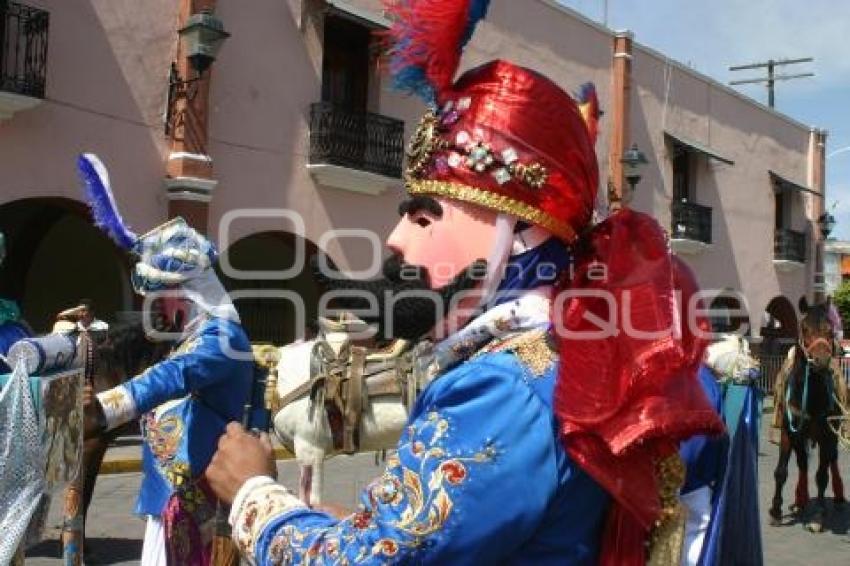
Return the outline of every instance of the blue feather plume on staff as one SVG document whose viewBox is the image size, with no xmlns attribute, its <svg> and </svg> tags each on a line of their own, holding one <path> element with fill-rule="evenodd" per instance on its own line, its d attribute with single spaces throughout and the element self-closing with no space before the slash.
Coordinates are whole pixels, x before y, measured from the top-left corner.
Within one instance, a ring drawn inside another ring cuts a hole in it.
<svg viewBox="0 0 850 566">
<path fill-rule="evenodd" d="M 84 186 L 86 200 L 92 212 L 95 224 L 101 229 L 120 247 L 125 250 L 131 250 L 139 237 L 127 227 L 120 215 L 113 195 L 110 188 L 108 173 L 104 165 L 95 154 L 83 154 L 78 159 L 77 165 L 80 178 Z"/>
</svg>

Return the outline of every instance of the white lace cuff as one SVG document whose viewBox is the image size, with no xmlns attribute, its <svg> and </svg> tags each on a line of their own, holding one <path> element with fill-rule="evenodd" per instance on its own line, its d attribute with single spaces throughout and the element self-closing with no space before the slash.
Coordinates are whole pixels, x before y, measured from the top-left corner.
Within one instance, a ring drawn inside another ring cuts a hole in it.
<svg viewBox="0 0 850 566">
<path fill-rule="evenodd" d="M 251 562 L 255 554 L 256 542 L 270 521 L 294 509 L 307 507 L 302 501 L 292 494 L 283 486 L 275 482 L 270 476 L 257 476 L 246 481 L 237 493 L 230 511 L 229 519 L 232 529 L 232 537 L 240 552 Z"/>
<path fill-rule="evenodd" d="M 123 386 L 119 385 L 107 391 L 97 394 L 97 398 L 102 408 L 106 422 L 108 431 L 127 422 L 137 417 L 138 415 L 135 402 L 127 389 Z"/>
</svg>

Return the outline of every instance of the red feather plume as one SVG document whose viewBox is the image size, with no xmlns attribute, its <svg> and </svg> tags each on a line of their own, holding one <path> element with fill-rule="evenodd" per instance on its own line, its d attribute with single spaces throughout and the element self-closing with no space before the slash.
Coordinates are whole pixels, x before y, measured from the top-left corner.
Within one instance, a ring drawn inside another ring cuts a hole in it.
<svg viewBox="0 0 850 566">
<path fill-rule="evenodd" d="M 436 103 L 443 92 L 450 88 L 458 69 L 463 48 L 470 38 L 477 22 L 485 16 L 490 0 L 397 0 L 393 2 L 385 2 L 385 9 L 394 22 L 389 34 L 394 45 L 391 52 L 391 72 L 395 79 L 396 87 L 418 94 L 431 103 Z"/>
</svg>

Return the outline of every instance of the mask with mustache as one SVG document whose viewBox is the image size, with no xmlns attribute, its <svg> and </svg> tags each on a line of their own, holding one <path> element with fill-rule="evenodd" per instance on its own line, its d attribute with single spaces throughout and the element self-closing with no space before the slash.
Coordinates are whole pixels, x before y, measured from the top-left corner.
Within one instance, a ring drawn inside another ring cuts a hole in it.
<svg viewBox="0 0 850 566">
<path fill-rule="evenodd" d="M 405 263 L 399 256 L 392 256 L 384 262 L 383 277 L 374 280 L 362 281 L 337 277 L 332 278 L 318 268 L 318 261 L 314 258 L 313 267 L 316 280 L 325 290 L 337 294 L 327 303 L 330 309 L 338 311 L 352 311 L 363 321 L 376 326 L 378 339 L 402 339 L 414 341 L 420 339 L 433 329 L 452 305 L 452 300 L 458 293 L 472 289 L 485 278 L 487 271 L 487 261 L 477 260 L 462 271 L 448 284 L 438 289 L 431 289 L 429 282 L 430 278 L 426 268 Z"/>
</svg>

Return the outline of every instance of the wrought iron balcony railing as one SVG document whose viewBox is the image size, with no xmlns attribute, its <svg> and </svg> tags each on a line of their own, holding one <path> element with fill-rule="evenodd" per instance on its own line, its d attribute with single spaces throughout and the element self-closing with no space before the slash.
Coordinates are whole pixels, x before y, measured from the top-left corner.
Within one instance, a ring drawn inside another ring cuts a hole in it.
<svg viewBox="0 0 850 566">
<path fill-rule="evenodd" d="M 674 202 L 671 207 L 672 217 L 672 239 L 685 239 L 710 244 L 712 240 L 712 208 L 688 202 Z"/>
<path fill-rule="evenodd" d="M 369 172 L 388 177 L 401 178 L 404 152 L 404 125 L 403 121 L 372 113 L 347 111 L 329 103 L 321 102 L 311 104 L 310 129 L 310 163 L 333 165 Z"/>
<path fill-rule="evenodd" d="M 49 12 L 6 0 L 0 0 L 0 90 L 37 98 L 44 98 L 45 94 L 47 63 Z"/>
<path fill-rule="evenodd" d="M 775 233 L 775 238 L 774 259 L 777 260 L 791 261 L 799 263 L 805 263 L 806 259 L 806 238 L 804 233 L 799 232 L 787 229 L 777 229 Z"/>
</svg>

